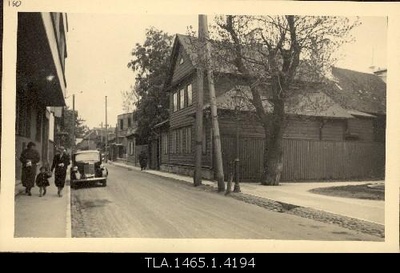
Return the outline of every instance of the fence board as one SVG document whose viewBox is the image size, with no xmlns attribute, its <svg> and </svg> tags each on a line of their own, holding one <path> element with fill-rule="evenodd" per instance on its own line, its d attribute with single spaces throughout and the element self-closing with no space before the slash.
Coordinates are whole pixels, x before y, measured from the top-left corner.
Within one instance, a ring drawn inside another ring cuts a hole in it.
<svg viewBox="0 0 400 273">
<path fill-rule="evenodd" d="M 330 180 L 368 179 L 371 178 L 383 178 L 385 169 L 385 147 L 384 143 L 370 142 L 330 141 L 300 140 L 291 139 L 283 139 L 283 166 L 282 181 Z M 263 170 L 263 158 L 264 142 L 263 138 L 240 138 L 240 181 L 259 181 Z M 225 178 L 228 179 L 230 165 L 229 164 L 235 157 L 236 140 L 234 136 L 228 135 L 222 135 L 222 145 L 225 175 Z"/>
</svg>

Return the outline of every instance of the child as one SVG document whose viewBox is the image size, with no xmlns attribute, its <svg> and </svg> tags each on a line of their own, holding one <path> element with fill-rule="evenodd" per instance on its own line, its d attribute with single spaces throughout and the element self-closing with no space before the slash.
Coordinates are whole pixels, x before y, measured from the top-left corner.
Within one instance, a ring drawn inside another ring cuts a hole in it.
<svg viewBox="0 0 400 273">
<path fill-rule="evenodd" d="M 40 193 L 39 197 L 40 197 L 44 196 L 46 193 L 46 187 L 50 185 L 48 179 L 50 176 L 51 178 L 51 173 L 49 172 L 48 171 L 46 167 L 42 166 L 40 169 L 40 173 L 37 175 L 36 180 L 36 184 L 40 189 Z M 43 195 L 42 194 L 43 191 Z"/>
</svg>

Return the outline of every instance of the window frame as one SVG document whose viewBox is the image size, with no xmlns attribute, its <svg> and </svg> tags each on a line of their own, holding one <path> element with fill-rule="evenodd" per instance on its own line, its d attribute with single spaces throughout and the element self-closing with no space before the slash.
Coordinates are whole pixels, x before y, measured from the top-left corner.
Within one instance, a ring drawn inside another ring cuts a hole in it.
<svg viewBox="0 0 400 273">
<path fill-rule="evenodd" d="M 173 93 L 173 101 L 172 99 L 173 107 L 173 112 L 175 112 L 179 110 L 178 107 L 178 93 L 177 91 Z"/>
<path fill-rule="evenodd" d="M 191 83 L 186 86 L 186 93 L 187 99 L 186 103 L 188 107 L 189 106 L 193 105 L 193 87 Z M 189 91 L 190 88 L 190 92 Z M 189 95 L 190 94 L 190 97 Z"/>
<path fill-rule="evenodd" d="M 179 109 L 184 109 L 185 107 L 185 88 L 181 88 L 179 91 Z"/>
</svg>

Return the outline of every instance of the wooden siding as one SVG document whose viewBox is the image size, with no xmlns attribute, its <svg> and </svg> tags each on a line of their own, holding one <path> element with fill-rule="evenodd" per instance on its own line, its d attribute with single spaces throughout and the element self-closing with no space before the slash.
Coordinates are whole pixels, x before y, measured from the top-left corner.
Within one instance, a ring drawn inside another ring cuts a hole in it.
<svg viewBox="0 0 400 273">
<path fill-rule="evenodd" d="M 322 138 L 321 140 L 334 141 L 340 141 L 344 140 L 345 124 L 345 120 L 339 120 L 329 119 L 331 120 L 326 120 L 326 121 L 322 128 L 321 132 Z"/>
<path fill-rule="evenodd" d="M 372 119 L 364 119 L 358 118 L 356 119 L 349 119 L 348 122 L 348 130 L 350 133 L 358 135 L 360 141 L 374 141 L 374 124 Z"/>
<path fill-rule="evenodd" d="M 194 166 L 195 149 L 196 149 L 195 143 L 196 133 L 195 128 L 193 125 L 191 128 L 191 153 L 171 153 L 172 149 L 172 128 L 169 134 L 169 155 L 168 160 L 161 163 L 166 164 L 170 164 L 185 165 Z M 206 131 L 206 152 L 202 156 L 202 167 L 212 167 L 213 160 L 212 159 L 212 138 L 210 122 L 206 121 L 204 123 L 204 127 Z M 175 128 L 178 129 L 185 127 Z"/>
<path fill-rule="evenodd" d="M 230 118 L 221 118 L 219 119 L 220 131 L 221 135 L 236 135 L 236 128 L 238 124 L 239 126 L 239 131 L 240 135 L 248 137 L 264 137 L 264 128 L 255 121 L 250 121 L 241 119 L 238 123 L 234 118 L 228 119 Z"/>
<path fill-rule="evenodd" d="M 197 82 L 195 76 L 195 74 L 173 88 L 170 94 L 170 125 L 171 129 L 189 125 L 194 124 L 195 118 L 194 114 L 197 101 Z M 175 92 L 179 92 L 180 89 L 185 88 L 188 84 L 192 84 L 192 101 L 193 101 L 192 105 L 186 107 L 182 109 L 178 109 L 177 111 L 173 112 L 173 95 Z"/>
<path fill-rule="evenodd" d="M 317 180 L 350 179 L 375 178 L 384 176 L 385 162 L 385 146 L 380 143 L 369 142 L 329 141 L 284 140 L 284 162 L 282 177 L 282 181 L 305 180 Z"/>
<path fill-rule="evenodd" d="M 315 140 L 319 140 L 320 136 L 320 121 L 313 119 L 297 119 L 291 118 L 293 119 L 288 120 L 287 124 L 285 128 L 284 137 L 287 138 L 300 139 Z"/>
<path fill-rule="evenodd" d="M 239 155 L 240 181 L 258 181 L 261 176 L 263 161 L 263 155 L 264 139 L 260 138 L 241 138 L 239 148 Z M 225 180 L 228 180 L 232 171 L 234 166 L 233 161 L 236 157 L 236 138 L 233 136 L 224 135 L 221 137 L 222 151 L 224 174 Z"/>
<path fill-rule="evenodd" d="M 385 163 L 385 147 L 383 143 L 370 142 L 326 141 L 283 139 L 284 152 L 282 181 L 295 181 L 336 180 L 359 179 L 380 178 L 384 177 Z M 263 169 L 263 160 L 264 140 L 261 138 L 241 138 L 239 151 L 240 167 L 240 181 L 260 181 L 261 176 Z M 229 178 L 230 163 L 235 158 L 236 146 L 236 141 L 234 137 L 224 135 L 221 140 L 222 144 L 225 175 L 225 179 Z"/>
<path fill-rule="evenodd" d="M 179 53 L 176 60 L 175 59 L 175 64 L 173 72 L 172 81 L 172 85 L 179 81 L 194 70 L 194 67 L 187 53 L 183 50 L 182 46 L 179 46 Z M 180 65 L 180 60 L 182 57 L 184 61 Z"/>
</svg>

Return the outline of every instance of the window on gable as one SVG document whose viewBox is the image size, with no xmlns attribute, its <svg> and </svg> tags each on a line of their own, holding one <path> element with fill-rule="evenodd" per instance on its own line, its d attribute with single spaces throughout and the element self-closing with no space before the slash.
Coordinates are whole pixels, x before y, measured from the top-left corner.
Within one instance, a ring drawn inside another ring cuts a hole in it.
<svg viewBox="0 0 400 273">
<path fill-rule="evenodd" d="M 188 106 L 192 105 L 193 101 L 192 100 L 193 91 L 192 90 L 192 84 L 189 84 L 187 87 L 187 106 Z"/>
</svg>

